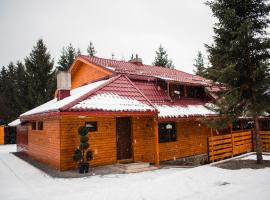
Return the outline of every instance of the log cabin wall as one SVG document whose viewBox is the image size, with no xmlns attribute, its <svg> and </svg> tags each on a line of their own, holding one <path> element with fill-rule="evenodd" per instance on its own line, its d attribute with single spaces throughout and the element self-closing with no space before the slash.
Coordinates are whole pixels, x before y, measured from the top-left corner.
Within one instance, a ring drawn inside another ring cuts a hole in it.
<svg viewBox="0 0 270 200">
<path fill-rule="evenodd" d="M 116 163 L 116 138 L 115 121 L 115 117 L 92 117 L 80 118 L 77 116 L 62 116 L 61 119 L 61 170 L 67 170 L 76 168 L 76 164 L 73 160 L 73 154 L 75 150 L 79 145 L 79 141 L 78 128 L 81 126 L 85 126 L 85 122 L 97 122 L 97 131 L 93 132 L 89 132 L 89 143 L 92 150 L 94 154 L 94 158 L 90 163 L 90 165 L 95 166 L 100 165 L 104 165 Z"/>
<path fill-rule="evenodd" d="M 72 158 L 74 151 L 79 144 L 78 128 L 85 125 L 85 122 L 97 122 L 97 132 L 89 132 L 89 143 L 91 148 L 94 153 L 94 157 L 90 164 L 90 165 L 95 166 L 111 164 L 117 163 L 117 156 L 116 133 L 116 116 L 104 117 L 94 117 L 78 118 L 78 116 L 62 116 L 61 119 L 61 170 L 67 170 L 76 168 L 76 164 Z M 131 117 L 132 135 L 131 133 L 132 141 L 132 147 L 133 157 L 134 161 L 154 162 L 155 158 L 154 138 L 153 129 L 151 125 L 152 121 L 152 117 Z"/>
<path fill-rule="evenodd" d="M 47 164 L 57 169 L 60 169 L 60 128 L 59 119 L 55 118 L 50 118 L 52 119 L 44 119 L 42 120 L 40 119 L 36 121 L 43 121 L 43 130 L 32 130 L 31 122 L 30 124 L 29 122 L 28 129 L 28 149 L 27 154 L 31 157 L 39 161 Z"/>
<path fill-rule="evenodd" d="M 182 158 L 195 155 L 203 154 L 208 152 L 207 143 L 207 137 L 210 133 L 210 129 L 209 129 L 204 126 L 200 123 L 200 122 L 192 120 L 194 121 L 179 121 L 176 123 L 177 137 L 176 141 L 173 142 L 159 143 L 160 149 L 160 160 L 162 161 L 171 160 L 179 158 Z"/>
<path fill-rule="evenodd" d="M 77 68 L 73 73 L 72 71 L 71 81 L 71 85 L 72 89 L 83 85 L 85 84 L 96 80 L 107 76 L 113 74 L 109 72 L 104 70 L 104 69 L 97 67 L 91 64 L 86 64 L 81 62 L 81 63 L 78 64 Z"/>
<path fill-rule="evenodd" d="M 132 127 L 133 157 L 134 161 L 140 161 L 154 163 L 155 159 L 155 145 L 154 132 L 152 124 L 153 122 L 153 118 L 151 117 L 133 117 L 132 120 Z"/>
<path fill-rule="evenodd" d="M 28 126 L 27 124 L 25 125 L 18 125 L 16 128 L 17 135 L 16 136 L 17 152 L 21 152 L 26 153 L 28 152 Z"/>
</svg>

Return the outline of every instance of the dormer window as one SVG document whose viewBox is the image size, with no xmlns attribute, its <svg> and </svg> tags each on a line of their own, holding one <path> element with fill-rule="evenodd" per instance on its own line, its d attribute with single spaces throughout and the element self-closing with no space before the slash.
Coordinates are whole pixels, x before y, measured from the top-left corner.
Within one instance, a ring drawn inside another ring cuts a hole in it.
<svg viewBox="0 0 270 200">
<path fill-rule="evenodd" d="M 205 98 L 206 96 L 205 92 L 203 87 L 193 86 L 182 85 L 176 84 L 171 84 L 170 86 L 170 90 L 169 94 L 172 99 L 189 98 Z"/>
</svg>

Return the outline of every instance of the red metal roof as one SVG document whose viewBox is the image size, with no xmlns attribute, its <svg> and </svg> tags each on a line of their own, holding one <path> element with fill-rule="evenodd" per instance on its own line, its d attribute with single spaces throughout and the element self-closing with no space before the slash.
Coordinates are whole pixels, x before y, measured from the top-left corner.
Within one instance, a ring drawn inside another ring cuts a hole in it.
<svg viewBox="0 0 270 200">
<path fill-rule="evenodd" d="M 84 59 L 84 60 L 93 64 L 95 64 L 102 67 L 114 72 L 119 73 L 127 74 L 153 77 L 163 79 L 169 81 L 175 81 L 188 84 L 201 85 L 208 85 L 212 82 L 211 81 L 202 77 L 194 75 L 175 69 L 166 68 L 157 66 L 154 66 L 142 64 L 140 65 L 125 61 L 114 60 L 110 59 L 101 58 L 93 56 L 88 56 L 80 55 L 80 58 Z"/>
<path fill-rule="evenodd" d="M 117 96 L 122 97 L 126 99 L 133 100 L 135 100 L 141 103 L 150 107 L 151 107 L 151 109 L 155 110 L 154 106 L 153 105 L 150 101 L 134 84 L 129 78 L 124 75 L 120 75 L 113 79 L 113 81 L 108 82 L 104 87 L 100 88 L 94 92 L 92 93 L 87 97 L 76 102 L 78 104 L 83 101 L 99 95 L 105 94 L 109 95 L 113 97 Z M 68 110 L 73 111 L 85 111 L 94 110 L 92 109 L 85 108 L 78 106 L 74 106 L 77 104 L 73 104 L 71 108 L 71 105 Z M 107 103 L 110 104 L 110 102 Z M 111 109 L 114 110 L 114 108 Z M 148 111 L 150 110 L 145 110 Z"/>
</svg>

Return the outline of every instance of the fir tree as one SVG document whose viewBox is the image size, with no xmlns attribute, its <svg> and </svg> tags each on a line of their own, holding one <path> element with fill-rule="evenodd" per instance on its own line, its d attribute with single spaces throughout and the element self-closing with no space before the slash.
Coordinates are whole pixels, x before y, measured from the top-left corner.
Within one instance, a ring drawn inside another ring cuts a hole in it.
<svg viewBox="0 0 270 200">
<path fill-rule="evenodd" d="M 194 73 L 197 75 L 205 77 L 206 74 L 205 71 L 206 70 L 204 66 L 204 61 L 203 56 L 201 52 L 202 51 L 198 51 L 197 58 L 196 57 L 194 66 L 195 68 Z"/>
<path fill-rule="evenodd" d="M 168 55 L 165 49 L 160 45 L 157 51 L 155 51 L 156 55 L 155 60 L 153 63 L 154 66 L 159 66 L 169 68 L 174 68 L 172 61 L 173 60 L 168 59 Z"/>
<path fill-rule="evenodd" d="M 28 98 L 28 83 L 26 74 L 25 69 L 25 67 L 22 62 L 17 62 L 17 65 L 15 77 L 15 82 L 16 94 L 14 98 L 15 101 L 18 107 L 18 112 L 17 110 L 18 115 L 30 109 L 31 109 Z"/>
<path fill-rule="evenodd" d="M 267 35 L 266 28 L 268 28 L 269 22 L 268 16 L 270 8 L 266 0 L 214 0 L 207 3 L 210 7 L 214 15 L 218 20 L 214 27 L 214 42 L 211 46 L 207 46 L 210 55 L 209 58 L 211 66 L 206 70 L 210 77 L 216 81 L 226 84 L 228 89 L 221 97 L 217 104 L 219 111 L 230 117 L 247 116 L 252 117 L 254 121 L 256 141 L 257 163 L 262 163 L 262 153 L 260 141 L 258 116 L 263 115 L 269 106 L 270 99 L 269 96 L 270 80 L 268 62 L 270 56 L 269 52 L 270 48 L 270 41 Z"/>
<path fill-rule="evenodd" d="M 53 69 L 54 62 L 49 53 L 42 39 L 37 41 L 37 42 L 29 56 L 25 58 L 26 75 L 28 80 L 28 94 L 30 105 L 30 107 L 35 107 L 42 104 L 46 102 L 52 98 L 56 87 L 55 77 L 55 73 Z"/>
<path fill-rule="evenodd" d="M 58 64 L 57 69 L 61 71 L 67 71 L 74 61 L 78 53 L 72 45 L 73 44 L 69 44 L 67 47 L 63 47 L 60 58 L 58 62 Z"/>
<path fill-rule="evenodd" d="M 9 121 L 13 120 L 17 117 L 18 113 L 18 107 L 15 101 L 14 102 L 14 98 L 16 95 L 16 87 L 15 83 L 16 75 L 16 67 L 12 62 L 5 68 L 3 67 L 1 71 L 1 77 L 0 90 L 1 92 L 0 97 L 1 95 L 0 104 L 0 113 L 3 113 L 2 120 L 4 123 L 8 123 Z"/>
<path fill-rule="evenodd" d="M 87 48 L 87 52 L 89 56 L 95 56 L 96 52 L 97 53 L 92 42 L 90 42 Z"/>
</svg>

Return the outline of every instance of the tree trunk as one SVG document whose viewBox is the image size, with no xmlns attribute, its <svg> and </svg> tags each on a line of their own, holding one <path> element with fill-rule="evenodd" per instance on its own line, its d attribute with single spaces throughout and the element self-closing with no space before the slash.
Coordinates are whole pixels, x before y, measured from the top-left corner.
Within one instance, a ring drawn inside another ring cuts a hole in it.
<svg viewBox="0 0 270 200">
<path fill-rule="evenodd" d="M 262 153 L 261 144 L 260 133 L 259 126 L 259 122 L 258 115 L 254 115 L 254 127 L 255 135 L 256 147 L 257 163 L 258 164 L 262 164 L 263 160 Z"/>
</svg>

